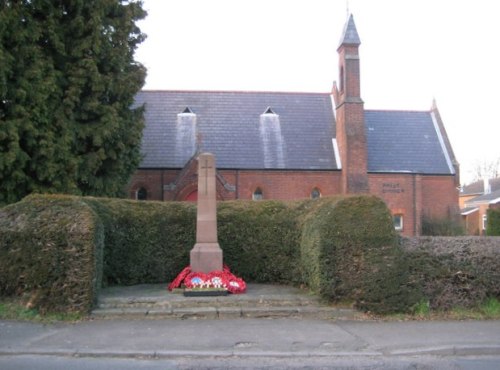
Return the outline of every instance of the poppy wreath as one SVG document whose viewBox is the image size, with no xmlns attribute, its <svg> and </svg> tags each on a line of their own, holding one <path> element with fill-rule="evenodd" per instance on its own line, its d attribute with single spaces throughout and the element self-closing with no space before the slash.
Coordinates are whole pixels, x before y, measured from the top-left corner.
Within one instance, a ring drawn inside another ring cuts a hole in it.
<svg viewBox="0 0 500 370">
<path fill-rule="evenodd" d="M 174 289 L 179 288 L 186 277 L 191 271 L 191 270 L 190 266 L 188 266 L 184 268 L 178 275 L 168 286 L 168 290 L 171 291 Z"/>
<path fill-rule="evenodd" d="M 246 283 L 241 279 L 232 274 L 228 266 L 224 264 L 223 271 L 213 271 L 207 274 L 200 272 L 192 272 L 190 266 L 188 266 L 182 270 L 180 274 L 169 284 L 168 289 L 170 291 L 181 286 L 183 284 L 187 289 L 198 288 L 224 288 L 233 294 L 238 294 L 246 292 Z"/>
</svg>

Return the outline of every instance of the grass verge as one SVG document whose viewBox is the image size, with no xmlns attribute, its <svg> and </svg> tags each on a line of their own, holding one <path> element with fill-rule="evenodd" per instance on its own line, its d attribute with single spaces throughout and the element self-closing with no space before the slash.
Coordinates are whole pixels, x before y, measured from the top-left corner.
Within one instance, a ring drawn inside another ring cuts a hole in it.
<svg viewBox="0 0 500 370">
<path fill-rule="evenodd" d="M 26 303 L 21 298 L 4 297 L 0 297 L 0 320 L 7 320 L 26 321 L 46 323 L 64 321 L 72 322 L 81 320 L 83 318 L 81 314 L 75 313 L 68 314 L 68 313 L 60 314 L 62 313 L 49 313 L 42 315 L 35 309 L 27 307 Z"/>
<path fill-rule="evenodd" d="M 439 320 L 444 321 L 448 320 L 452 321 L 469 320 L 500 320 L 500 301 L 495 298 L 490 298 L 476 307 L 468 309 L 462 308 L 455 308 L 446 311 L 440 310 L 431 310 L 428 303 L 423 301 L 416 305 L 412 313 L 410 314 L 369 315 L 370 318 L 385 321 L 435 321 Z"/>
</svg>

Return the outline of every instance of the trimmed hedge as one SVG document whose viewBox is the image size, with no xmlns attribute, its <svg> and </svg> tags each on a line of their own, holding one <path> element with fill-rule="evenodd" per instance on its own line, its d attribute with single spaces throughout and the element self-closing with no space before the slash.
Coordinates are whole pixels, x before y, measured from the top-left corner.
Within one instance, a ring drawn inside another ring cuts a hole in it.
<svg viewBox="0 0 500 370">
<path fill-rule="evenodd" d="M 429 302 L 431 308 L 446 310 L 454 307 L 471 308 L 483 302 L 488 298 L 500 298 L 500 237 L 419 237 L 417 238 L 402 238 L 402 245 L 405 251 L 412 280 L 422 287 L 423 299 Z"/>
<path fill-rule="evenodd" d="M 104 242 L 104 231 L 92 209 L 78 198 L 62 196 L 29 196 L 22 201 L 0 209 L 0 295 L 29 295 L 29 306 L 36 307 L 43 313 L 47 311 L 88 312 L 92 307 L 101 284 L 102 253 Z"/>
<path fill-rule="evenodd" d="M 300 203 L 286 203 L 278 201 L 232 201 L 218 203 L 218 234 L 219 242 L 224 254 L 224 261 L 235 273 L 246 281 L 263 283 L 267 282 L 289 284 L 298 284 L 302 283 L 300 266 L 297 262 L 299 258 L 300 249 L 298 244 L 300 239 L 300 230 L 298 224 L 298 217 L 300 213 Z"/>
<path fill-rule="evenodd" d="M 302 236 L 301 251 L 301 264 L 304 268 L 305 279 L 311 288 L 325 298 L 335 301 L 347 300 L 354 301 L 357 307 L 364 310 L 379 313 L 404 311 L 419 301 L 420 297 L 418 290 L 410 284 L 405 262 L 392 221 L 392 217 L 384 202 L 373 196 L 354 196 L 356 197 L 333 198 L 323 203 L 305 219 Z"/>
<path fill-rule="evenodd" d="M 250 282 L 304 284 L 329 301 L 352 301 L 359 309 L 380 313 L 408 311 L 424 300 L 430 301 L 432 307 L 469 306 L 489 297 L 499 297 L 500 277 L 499 238 L 441 238 L 399 239 L 394 230 L 390 213 L 382 200 L 373 196 L 350 196 L 291 202 L 269 201 L 250 202 L 246 201 L 222 202 L 218 204 L 218 234 L 225 261 L 235 274 Z M 177 202 L 140 202 L 127 200 L 38 195 L 27 197 L 21 202 L 0 209 L 0 295 L 26 294 L 31 297 L 31 305 L 41 311 L 90 312 L 101 286 L 169 282 L 189 263 L 189 252 L 195 243 L 196 227 L 196 208 L 194 204 Z"/>
<path fill-rule="evenodd" d="M 157 202 L 141 202 L 128 200 L 97 198 L 87 197 L 83 199 L 98 215 L 104 227 L 105 245 L 104 252 L 103 285 L 132 285 L 142 283 L 156 283 L 170 281 L 174 279 L 181 269 L 189 264 L 189 252 L 195 242 L 196 216 L 196 207 L 191 203 L 171 202 L 167 203 Z"/>
<path fill-rule="evenodd" d="M 500 236 L 500 209 L 488 209 L 487 214 L 487 225 L 486 234 L 489 236 Z"/>
<path fill-rule="evenodd" d="M 1 294 L 8 294 L 37 291 L 39 287 L 47 287 L 59 292 L 60 303 L 55 303 L 53 294 L 44 291 L 38 294 L 46 299 L 36 303 L 48 310 L 67 310 L 89 310 L 101 285 L 106 285 L 168 282 L 172 280 L 182 268 L 189 264 L 189 252 L 195 243 L 196 209 L 193 204 L 176 202 L 139 202 L 127 200 L 38 195 L 29 197 L 19 203 L 2 210 L 2 224 L 0 228 L 2 253 L 14 256 L 13 250 L 20 251 L 26 259 L 1 259 L 2 278 Z M 309 285 L 328 300 L 354 299 L 361 302 L 364 293 L 382 291 L 367 286 L 374 280 L 366 277 L 367 273 L 377 271 L 391 274 L 393 270 L 387 270 L 390 257 L 382 259 L 381 254 L 394 249 L 395 236 L 390 215 L 381 200 L 369 196 L 363 197 L 337 198 L 285 203 L 278 201 L 246 202 L 223 202 L 218 204 L 218 234 L 225 261 L 235 273 L 249 282 L 261 282 Z M 79 281 L 79 290 L 88 292 L 84 305 L 73 304 L 69 297 L 75 294 L 71 291 L 61 291 L 68 281 Z M 86 251 L 95 250 L 100 255 L 56 255 L 63 250 L 72 251 L 69 246 L 76 242 L 70 237 L 80 235 Z M 44 266 L 54 266 L 54 279 L 50 279 L 39 269 L 31 269 L 29 285 L 15 276 L 25 276 L 25 268 L 37 264 Z M 25 227 L 14 232 L 10 227 L 19 219 L 43 214 L 43 221 L 52 227 L 44 228 L 30 218 Z M 40 249 L 31 250 L 33 232 L 53 247 L 53 253 L 43 254 Z M 80 234 L 71 234 L 63 225 L 68 221 L 82 230 Z M 80 271 L 91 264 L 92 269 L 83 277 Z M 364 281 L 359 287 L 354 280 L 362 277 Z M 353 231 L 348 229 L 353 225 L 361 225 Z M 6 274 L 5 260 L 11 266 Z M 87 289 L 90 280 L 94 285 L 92 290 Z M 67 260 L 74 264 L 66 268 Z M 363 302 L 366 308 L 371 298 Z M 309 241 L 308 234 L 316 236 Z M 55 238 L 59 243 L 50 243 Z M 40 213 L 40 206 L 46 211 Z"/>
</svg>

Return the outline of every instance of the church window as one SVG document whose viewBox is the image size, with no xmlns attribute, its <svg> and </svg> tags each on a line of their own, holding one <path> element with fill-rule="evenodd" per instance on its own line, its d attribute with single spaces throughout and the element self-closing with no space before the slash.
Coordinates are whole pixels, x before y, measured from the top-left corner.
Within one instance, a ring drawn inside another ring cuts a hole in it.
<svg viewBox="0 0 500 370">
<path fill-rule="evenodd" d="M 319 189 L 318 188 L 314 188 L 311 192 L 310 197 L 311 195 L 311 199 L 316 199 L 321 197 L 321 193 Z"/>
<path fill-rule="evenodd" d="M 395 214 L 393 217 L 394 228 L 399 231 L 402 231 L 403 229 L 403 215 L 401 214 Z"/>
<path fill-rule="evenodd" d="M 262 200 L 263 198 L 263 193 L 261 189 L 262 188 L 257 188 L 254 192 L 252 198 L 254 200 Z"/>
<path fill-rule="evenodd" d="M 139 200 L 147 200 L 147 190 L 143 187 L 142 187 L 138 189 L 136 193 L 136 199 Z"/>
</svg>

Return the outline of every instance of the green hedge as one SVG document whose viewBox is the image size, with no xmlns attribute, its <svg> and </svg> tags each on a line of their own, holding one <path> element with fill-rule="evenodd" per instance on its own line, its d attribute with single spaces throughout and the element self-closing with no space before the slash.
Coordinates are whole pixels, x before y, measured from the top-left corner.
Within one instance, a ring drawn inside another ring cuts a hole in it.
<svg viewBox="0 0 500 370">
<path fill-rule="evenodd" d="M 436 248 L 436 243 L 408 242 L 405 238 L 401 244 L 394 230 L 390 213 L 382 200 L 373 196 L 350 196 L 291 202 L 269 201 L 250 202 L 246 201 L 222 202 L 218 204 L 218 234 L 225 261 L 237 275 L 250 282 L 294 284 L 304 284 L 329 301 L 352 301 L 360 309 L 379 313 L 408 311 L 424 299 L 430 301 L 433 307 L 448 307 L 457 303 L 463 306 L 487 297 L 498 297 L 500 284 L 498 246 L 500 239 L 478 238 L 478 246 L 464 245 L 462 249 Z M 140 202 L 127 200 L 38 195 L 29 197 L 18 203 L 0 209 L 0 295 L 29 295 L 31 305 L 43 311 L 72 311 L 89 312 L 101 286 L 169 282 L 189 263 L 189 252 L 195 243 L 196 209 L 194 204 L 177 202 Z M 492 245 L 482 249 L 480 240 L 493 240 Z"/>
<path fill-rule="evenodd" d="M 189 263 L 189 253 L 195 242 L 196 207 L 192 204 L 176 202 L 141 202 L 114 199 L 47 196 L 31 196 L 17 204 L 2 209 L 1 251 L 11 259 L 3 258 L 0 262 L 2 281 L 1 294 L 8 294 L 39 291 L 38 296 L 46 298 L 38 303 L 46 309 L 64 310 L 64 303 L 74 310 L 88 310 L 95 299 L 102 278 L 102 285 L 169 282 Z M 296 202 L 265 201 L 259 202 L 223 202 L 218 204 L 218 234 L 225 261 L 235 273 L 249 282 L 259 282 L 309 285 L 327 299 L 354 299 L 360 302 L 364 292 L 372 294 L 375 290 L 367 287 L 372 280 L 365 277 L 361 288 L 353 281 L 375 270 L 386 273 L 390 257 L 383 259 L 380 255 L 394 249 L 394 233 L 390 216 L 382 201 L 375 197 L 361 197 L 324 199 Z M 71 291 L 60 291 L 69 280 L 79 282 L 79 289 L 87 291 L 87 299 L 83 305 L 73 305 L 69 297 L 75 294 Z M 31 268 L 29 276 L 31 283 L 24 285 L 25 272 L 34 262 L 39 261 L 40 270 Z M 79 254 L 69 253 L 77 242 L 85 247 L 85 259 Z M 34 234 L 44 241 L 39 249 L 32 249 Z M 22 229 L 11 229 L 16 220 L 28 218 Z M 39 288 L 58 291 L 60 303 L 50 303 L 55 299 L 53 294 Z M 42 270 L 47 266 L 54 266 L 50 280 Z M 79 234 L 72 228 L 70 233 L 64 223 L 78 226 Z M 45 245 L 51 246 L 51 253 L 41 253 Z M 22 254 L 24 259 L 16 258 L 12 251 Z M 42 219 L 49 227 L 39 227 Z M 91 281 L 93 285 L 92 291 L 86 288 Z M 359 256 L 363 256 L 363 265 L 359 264 Z M 81 271 L 87 269 L 87 276 L 82 276 Z M 90 250 L 100 255 L 91 255 Z"/>
<path fill-rule="evenodd" d="M 38 308 L 42 313 L 49 311 L 88 312 L 94 304 L 98 290 L 101 286 L 102 256 L 104 241 L 104 231 L 92 209 L 78 198 L 59 196 L 30 196 L 22 201 L 0 209 L 0 295 L 24 295 L 30 306 Z"/>
<path fill-rule="evenodd" d="M 384 202 L 373 196 L 357 196 L 355 197 L 333 198 L 324 202 L 305 219 L 302 236 L 301 251 L 301 264 L 304 268 L 305 279 L 311 288 L 325 298 L 335 301 L 349 300 L 354 302 L 359 309 L 380 313 L 404 311 L 420 300 L 419 290 L 410 283 L 402 251 L 398 244 L 398 239 L 392 223 L 392 217 Z"/>
<path fill-rule="evenodd" d="M 488 209 L 487 214 L 487 225 L 486 234 L 489 236 L 500 236 L 500 209 Z"/>
<path fill-rule="evenodd" d="M 403 238 L 402 243 L 408 263 L 412 281 L 422 288 L 422 299 L 428 302 L 431 308 L 443 310 L 460 307 L 465 308 L 472 308 L 490 298 L 500 298 L 500 238 L 476 237 L 421 237 L 417 238 Z"/>
<path fill-rule="evenodd" d="M 286 203 L 278 201 L 234 201 L 219 203 L 217 216 L 219 244 L 223 250 L 224 262 L 238 275 L 247 281 L 254 282 L 268 282 L 288 284 L 297 284 L 302 282 L 300 267 L 297 262 L 299 258 L 300 249 L 298 244 L 300 239 L 300 230 L 298 226 L 299 203 Z"/>
<path fill-rule="evenodd" d="M 189 252 L 195 242 L 196 214 L 196 209 L 194 205 L 189 203 L 173 202 L 166 203 L 158 202 L 143 202 L 115 199 L 91 198 L 82 198 L 98 215 L 104 226 L 105 234 L 103 277 L 103 285 L 130 285 L 142 283 L 159 283 L 173 280 L 180 270 L 189 264 Z"/>
<path fill-rule="evenodd" d="M 464 227 L 460 219 L 458 219 L 455 217 L 435 218 L 427 216 L 422 216 L 422 235 L 427 236 L 462 236 L 466 234 Z"/>
</svg>

